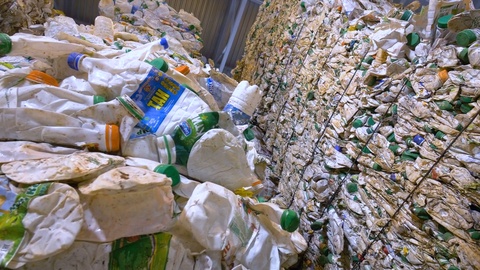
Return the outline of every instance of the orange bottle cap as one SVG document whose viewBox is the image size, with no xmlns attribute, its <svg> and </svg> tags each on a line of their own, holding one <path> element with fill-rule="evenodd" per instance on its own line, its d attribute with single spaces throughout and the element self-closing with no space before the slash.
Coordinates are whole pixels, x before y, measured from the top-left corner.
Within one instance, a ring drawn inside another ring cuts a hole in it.
<svg viewBox="0 0 480 270">
<path fill-rule="evenodd" d="M 26 77 L 26 79 L 33 82 L 46 84 L 58 87 L 59 85 L 58 81 L 53 77 L 43 72 L 36 70 L 32 70 Z"/>
<path fill-rule="evenodd" d="M 183 75 L 187 75 L 190 71 L 189 67 L 185 65 L 181 65 L 183 66 L 176 67 L 175 70 L 176 70 L 183 74 Z"/>
<path fill-rule="evenodd" d="M 438 71 L 438 75 L 442 82 L 444 83 L 448 80 L 449 76 L 448 75 L 448 71 L 446 69 L 442 69 L 439 73 Z"/>
<path fill-rule="evenodd" d="M 120 150 L 120 134 L 119 127 L 116 125 L 105 125 L 105 141 L 106 151 L 109 152 L 116 152 Z"/>
</svg>

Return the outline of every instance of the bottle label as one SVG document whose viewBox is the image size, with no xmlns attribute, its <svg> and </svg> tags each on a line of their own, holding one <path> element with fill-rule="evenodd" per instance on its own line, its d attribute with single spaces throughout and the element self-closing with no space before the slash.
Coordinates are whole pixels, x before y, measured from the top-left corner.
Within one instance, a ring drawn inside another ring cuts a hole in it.
<svg viewBox="0 0 480 270">
<path fill-rule="evenodd" d="M 123 238 L 115 241 L 112 244 L 112 251 L 110 255 L 109 265 L 108 270 L 132 269 L 144 269 L 148 270 L 159 269 L 166 269 L 170 245 L 171 235 L 166 233 L 160 233 L 152 235 L 146 235 Z"/>
<path fill-rule="evenodd" d="M 138 128 L 144 131 L 132 134 L 131 138 L 141 137 L 146 134 L 151 133 L 156 133 L 160 126 L 171 111 L 186 89 L 177 82 L 159 70 L 153 67 L 150 71 L 148 75 L 135 92 L 131 95 L 131 99 L 137 104 L 145 114 L 142 120 L 137 125 Z"/>
<path fill-rule="evenodd" d="M 233 122 L 237 125 L 243 125 L 248 124 L 249 120 L 250 120 L 251 116 L 247 114 L 238 108 L 236 107 L 231 104 L 227 104 L 224 108 L 223 111 L 229 113 L 232 118 Z"/>
<path fill-rule="evenodd" d="M 8 211 L 2 211 L 0 214 L 0 267 L 5 267 L 10 262 L 17 252 L 20 244 L 23 240 L 25 231 L 22 221 L 26 215 L 30 201 L 35 198 L 47 194 L 50 187 L 51 183 L 45 183 L 43 184 L 36 184 L 29 187 L 22 193 L 15 197 L 15 201 Z"/>
</svg>

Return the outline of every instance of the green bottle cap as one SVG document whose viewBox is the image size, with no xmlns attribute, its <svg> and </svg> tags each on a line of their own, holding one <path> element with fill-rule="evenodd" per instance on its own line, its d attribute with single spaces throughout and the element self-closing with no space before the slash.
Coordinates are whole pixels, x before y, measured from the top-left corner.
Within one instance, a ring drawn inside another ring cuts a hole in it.
<svg viewBox="0 0 480 270">
<path fill-rule="evenodd" d="M 358 128 L 363 126 L 363 124 L 362 120 L 358 119 L 357 119 L 352 122 L 352 126 L 355 128 Z"/>
<path fill-rule="evenodd" d="M 462 63 L 463 64 L 467 65 L 468 63 L 469 65 L 468 49 L 469 48 L 465 48 L 459 53 L 458 57 Z"/>
<path fill-rule="evenodd" d="M 407 10 L 405 10 L 400 19 L 406 21 L 407 21 L 412 17 L 413 13 L 411 11 Z"/>
<path fill-rule="evenodd" d="M 368 64 L 371 64 L 373 62 L 374 58 L 371 56 L 369 56 L 367 57 L 362 61 Z"/>
<path fill-rule="evenodd" d="M 448 241 L 449 240 L 453 237 L 454 237 L 452 233 L 448 232 L 445 232 L 441 237 L 444 241 Z"/>
<path fill-rule="evenodd" d="M 460 111 L 465 114 L 472 110 L 473 108 L 474 107 L 467 104 L 461 104 L 460 107 Z"/>
<path fill-rule="evenodd" d="M 463 103 L 470 103 L 474 101 L 475 100 L 471 97 L 467 96 L 460 96 L 459 100 Z"/>
<path fill-rule="evenodd" d="M 413 138 L 410 136 L 406 138 L 405 141 L 406 145 L 409 146 L 413 146 Z"/>
<path fill-rule="evenodd" d="M 255 135 L 253 131 L 249 128 L 248 128 L 244 130 L 243 134 L 246 140 L 248 141 L 252 141 L 255 137 Z"/>
<path fill-rule="evenodd" d="M 190 29 L 188 30 L 194 30 L 195 28 L 195 26 L 191 24 L 191 26 L 190 24 L 188 28 Z"/>
<path fill-rule="evenodd" d="M 437 22 L 437 26 L 442 29 L 446 29 L 448 25 L 448 21 L 450 20 L 453 15 L 452 14 L 448 14 L 450 15 L 443 16 L 439 18 Z"/>
<path fill-rule="evenodd" d="M 382 167 L 377 163 L 374 163 L 372 167 L 375 171 L 382 171 Z"/>
<path fill-rule="evenodd" d="M 461 269 L 455 266 L 448 266 L 450 267 L 446 270 L 459 270 Z"/>
<path fill-rule="evenodd" d="M 313 222 L 310 226 L 312 230 L 317 231 L 321 229 L 322 229 L 323 225 L 323 222 L 319 221 L 314 221 L 316 222 Z"/>
<path fill-rule="evenodd" d="M 396 141 L 395 138 L 395 133 L 390 133 L 392 134 L 388 135 L 387 140 L 390 142 L 395 142 Z"/>
<path fill-rule="evenodd" d="M 367 126 L 371 127 L 371 126 L 375 125 L 375 119 L 374 121 L 373 117 L 369 117 L 367 120 L 366 125 L 367 123 Z"/>
<path fill-rule="evenodd" d="M 460 46 L 464 47 L 468 47 L 469 45 L 477 40 L 475 33 L 471 30 L 469 28 L 458 33 L 456 37 L 456 43 Z"/>
<path fill-rule="evenodd" d="M 442 111 L 443 110 L 452 111 L 453 109 L 453 105 L 449 102 L 445 100 L 437 102 L 436 103 Z"/>
<path fill-rule="evenodd" d="M 149 63 L 150 64 L 161 71 L 165 73 L 169 70 L 169 68 L 168 64 L 164 59 L 160 58 L 156 58 L 147 63 Z"/>
<path fill-rule="evenodd" d="M 0 33 L 0 55 L 5 55 L 11 52 L 12 48 L 12 41 L 8 35 L 4 33 Z"/>
<path fill-rule="evenodd" d="M 288 209 L 283 212 L 283 213 L 281 217 L 280 224 L 283 230 L 290 232 L 294 232 L 298 228 L 300 223 L 300 219 L 296 211 L 295 211 Z"/>
<path fill-rule="evenodd" d="M 399 145 L 391 145 L 388 147 L 395 155 L 400 147 Z"/>
<path fill-rule="evenodd" d="M 101 103 L 106 101 L 105 98 L 105 97 L 97 95 L 95 95 L 93 96 L 94 104 L 96 104 Z"/>
<path fill-rule="evenodd" d="M 462 129 L 464 128 L 462 124 L 458 124 L 456 128 L 454 128 L 458 131 L 464 130 Z"/>
<path fill-rule="evenodd" d="M 362 152 L 367 154 L 371 154 L 372 153 L 370 149 L 366 146 L 362 148 Z"/>
<path fill-rule="evenodd" d="M 416 33 L 411 33 L 406 36 L 407 40 L 407 45 L 411 47 L 411 48 L 415 48 L 420 42 L 420 36 Z"/>
<path fill-rule="evenodd" d="M 426 220 L 430 219 L 430 217 L 426 210 L 422 207 L 414 207 L 413 210 L 414 214 L 421 219 Z"/>
<path fill-rule="evenodd" d="M 424 126 L 424 131 L 428 133 L 432 133 L 432 128 L 426 124 Z"/>
<path fill-rule="evenodd" d="M 366 130 L 367 132 L 367 134 L 372 134 L 374 132 L 374 128 L 373 130 L 371 127 Z"/>
<path fill-rule="evenodd" d="M 357 192 L 358 191 L 358 187 L 356 183 L 352 182 L 348 182 L 350 183 L 347 183 L 346 187 L 348 192 L 351 193 Z"/>
<path fill-rule="evenodd" d="M 480 240 L 480 231 L 478 231 L 474 229 L 469 229 L 468 232 L 471 238 L 475 240 Z"/>
<path fill-rule="evenodd" d="M 302 1 L 300 5 L 302 9 L 303 12 L 307 11 L 306 10 L 306 6 L 304 1 Z"/>
<path fill-rule="evenodd" d="M 445 137 L 445 133 L 441 132 L 442 131 L 437 131 L 435 135 L 435 138 L 439 139 L 443 139 Z"/>
<path fill-rule="evenodd" d="M 177 169 L 172 165 L 161 164 L 156 167 L 155 166 L 154 172 L 166 175 L 166 176 L 171 178 L 172 182 L 172 187 L 173 187 L 179 184 L 181 180 L 180 179 L 180 175 Z"/>
</svg>

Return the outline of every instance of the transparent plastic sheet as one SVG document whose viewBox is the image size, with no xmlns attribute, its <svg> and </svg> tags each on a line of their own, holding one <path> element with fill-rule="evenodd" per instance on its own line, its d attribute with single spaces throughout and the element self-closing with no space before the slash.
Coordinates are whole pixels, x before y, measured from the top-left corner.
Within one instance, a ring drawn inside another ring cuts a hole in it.
<svg viewBox="0 0 480 270">
<path fill-rule="evenodd" d="M 404 21 L 385 16 L 396 10 L 401 16 L 406 9 L 392 7 L 386 2 L 371 3 L 358 9 L 346 10 L 350 5 L 344 1 L 321 2 L 317 1 L 266 1 L 261 7 L 257 21 L 252 27 L 244 58 L 232 73 L 237 80 L 248 80 L 259 85 L 265 94 L 252 122 L 263 135 L 262 152 L 270 154 L 266 179 L 277 183 L 278 195 L 270 200 L 302 212 L 301 230 L 310 243 L 299 269 L 396 269 L 478 269 L 477 257 L 472 254 L 478 253 L 479 208 L 478 195 L 478 137 L 475 126 L 478 121 L 478 93 L 471 87 L 479 82 L 473 75 L 479 70 L 458 60 L 455 43 L 444 42 L 435 48 L 430 48 L 430 40 L 423 40 L 414 48 L 406 36 L 415 30 L 415 21 Z M 420 21 L 421 13 L 412 16 Z M 383 48 L 388 54 L 379 53 Z"/>
</svg>

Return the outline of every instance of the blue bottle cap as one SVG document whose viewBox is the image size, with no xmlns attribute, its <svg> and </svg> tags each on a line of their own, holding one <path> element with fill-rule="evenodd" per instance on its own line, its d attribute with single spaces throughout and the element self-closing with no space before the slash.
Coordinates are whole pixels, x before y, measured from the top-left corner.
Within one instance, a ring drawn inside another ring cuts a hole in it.
<svg viewBox="0 0 480 270">
<path fill-rule="evenodd" d="M 165 48 L 163 49 L 168 49 L 169 47 L 168 42 L 166 38 L 161 38 L 160 42 L 160 46 L 161 45 Z"/>
<path fill-rule="evenodd" d="M 340 146 L 336 145 L 335 147 L 334 145 L 334 149 L 335 149 L 340 152 L 342 151 L 342 148 Z"/>
<path fill-rule="evenodd" d="M 67 59 L 68 66 L 73 69 L 78 71 L 78 65 L 81 59 L 87 55 L 85 55 L 80 53 L 74 52 L 72 53 L 70 53 Z"/>
<path fill-rule="evenodd" d="M 413 142 L 417 144 L 417 145 L 421 145 L 425 140 L 423 137 L 417 134 L 417 136 L 416 134 L 413 138 Z"/>
</svg>

